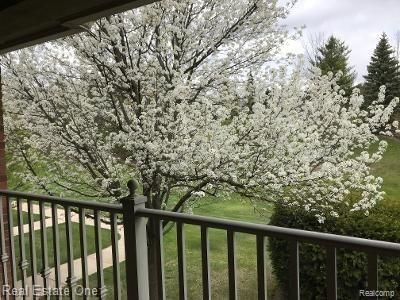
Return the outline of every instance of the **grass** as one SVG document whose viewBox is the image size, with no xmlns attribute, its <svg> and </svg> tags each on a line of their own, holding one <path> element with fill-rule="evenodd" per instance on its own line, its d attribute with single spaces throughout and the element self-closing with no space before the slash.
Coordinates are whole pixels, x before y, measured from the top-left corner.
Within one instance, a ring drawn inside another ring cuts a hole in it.
<svg viewBox="0 0 400 300">
<path fill-rule="evenodd" d="M 59 225 L 60 255 L 61 265 L 67 262 L 66 228 L 65 223 Z M 75 259 L 80 257 L 80 235 L 79 224 L 75 223 L 72 223 L 73 249 L 73 255 Z M 35 246 L 37 262 L 37 269 L 40 273 L 43 269 L 42 250 L 40 230 L 35 230 Z M 53 240 L 52 227 L 46 229 L 47 237 L 48 260 L 49 268 L 54 267 L 54 257 Z M 88 255 L 95 253 L 95 233 L 94 226 L 86 225 L 87 237 L 87 251 Z M 15 236 L 14 240 L 16 257 L 18 278 L 21 279 L 21 273 L 18 269 L 18 265 L 20 261 L 20 251 L 19 236 Z M 101 229 L 102 243 L 102 247 L 105 248 L 111 245 L 110 231 L 106 229 Z M 26 258 L 30 263 L 30 242 L 28 233 L 24 233 L 24 237 Z M 30 264 L 27 271 L 28 277 L 32 273 Z"/>
<path fill-rule="evenodd" d="M 400 205 L 400 140 L 392 138 L 384 138 L 388 143 L 388 148 L 384 155 L 383 159 L 373 167 L 373 173 L 378 176 L 382 177 L 384 179 L 383 186 L 383 190 L 386 192 L 385 201 L 388 201 L 396 205 Z"/>
</svg>

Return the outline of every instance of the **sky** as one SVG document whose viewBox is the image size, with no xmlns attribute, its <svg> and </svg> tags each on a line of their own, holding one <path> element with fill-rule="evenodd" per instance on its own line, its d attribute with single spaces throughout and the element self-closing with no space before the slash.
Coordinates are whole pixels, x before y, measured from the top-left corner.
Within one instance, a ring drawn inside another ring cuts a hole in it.
<svg viewBox="0 0 400 300">
<path fill-rule="evenodd" d="M 381 34 L 384 32 L 389 36 L 392 46 L 396 46 L 396 33 L 400 31 L 400 0 L 298 0 L 291 12 L 289 17 L 283 22 L 290 27 L 299 27 L 305 24 L 306 28 L 303 31 L 303 36 L 301 40 L 289 44 L 288 48 L 291 52 L 298 53 L 304 53 L 304 44 L 308 41 L 310 36 L 321 34 L 327 39 L 332 34 L 344 41 L 352 51 L 350 55 L 350 63 L 354 68 L 357 73 L 357 82 L 363 81 L 363 76 L 367 71 L 366 67 L 370 60 L 372 54 Z"/>
</svg>

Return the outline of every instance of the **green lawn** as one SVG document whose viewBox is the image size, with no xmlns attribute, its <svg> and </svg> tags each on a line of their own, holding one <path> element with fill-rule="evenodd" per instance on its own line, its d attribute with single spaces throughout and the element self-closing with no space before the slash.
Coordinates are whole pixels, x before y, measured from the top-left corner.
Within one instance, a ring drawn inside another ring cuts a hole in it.
<svg viewBox="0 0 400 300">
<path fill-rule="evenodd" d="M 392 138 L 385 138 L 388 143 L 388 148 L 383 158 L 379 163 L 374 166 L 374 174 L 384 178 L 383 189 L 386 192 L 385 201 L 389 201 L 395 204 L 400 204 L 400 140 Z"/>
</svg>

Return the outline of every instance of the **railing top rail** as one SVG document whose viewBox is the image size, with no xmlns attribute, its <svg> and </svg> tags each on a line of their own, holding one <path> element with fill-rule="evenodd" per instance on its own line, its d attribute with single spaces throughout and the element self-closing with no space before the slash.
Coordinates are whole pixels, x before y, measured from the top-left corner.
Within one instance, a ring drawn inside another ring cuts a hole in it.
<svg viewBox="0 0 400 300">
<path fill-rule="evenodd" d="M 383 253 L 389 255 L 400 256 L 400 244 L 390 242 L 366 239 L 354 237 L 296 229 L 273 226 L 217 218 L 185 214 L 145 208 L 141 208 L 136 210 L 135 214 L 140 217 L 156 218 L 164 220 L 194 225 L 205 226 L 211 228 L 229 230 L 236 232 L 289 239 L 315 244 L 334 247 L 355 249 L 364 252 Z"/>
<path fill-rule="evenodd" d="M 57 204 L 61 206 L 66 206 L 97 210 L 105 211 L 107 212 L 122 213 L 122 205 L 120 204 L 104 203 L 100 202 L 80 200 L 50 196 L 32 194 L 28 193 L 6 190 L 0 189 L 0 196 L 5 196 L 23 199 Z"/>
</svg>

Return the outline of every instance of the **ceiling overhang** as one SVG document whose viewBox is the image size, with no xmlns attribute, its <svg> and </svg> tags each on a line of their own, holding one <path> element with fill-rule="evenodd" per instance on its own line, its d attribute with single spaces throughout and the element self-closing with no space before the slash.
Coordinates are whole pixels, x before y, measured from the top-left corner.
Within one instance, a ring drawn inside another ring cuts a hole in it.
<svg viewBox="0 0 400 300">
<path fill-rule="evenodd" d="M 154 2 L 154 0 L 70 0 L 66 1 L 54 0 L 1 0 L 0 5 L 0 54 L 26 47 L 68 35 L 76 33 L 81 31 L 80 25 L 100 18 L 131 9 Z"/>
</svg>

